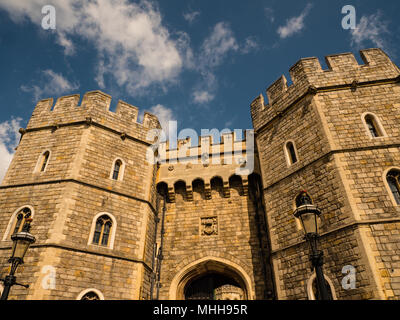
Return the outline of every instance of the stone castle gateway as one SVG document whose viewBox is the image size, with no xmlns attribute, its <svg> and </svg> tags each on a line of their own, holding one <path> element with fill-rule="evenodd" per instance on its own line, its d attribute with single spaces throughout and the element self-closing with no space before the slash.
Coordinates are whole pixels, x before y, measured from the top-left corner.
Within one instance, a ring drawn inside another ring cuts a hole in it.
<svg viewBox="0 0 400 320">
<path fill-rule="evenodd" d="M 21 129 L 21 140 L 0 189 L 0 275 L 3 279 L 10 269 L 7 261 L 12 244 L 11 235 L 21 230 L 27 217 L 33 219 L 31 232 L 37 239 L 16 274 L 19 282 L 31 284 L 29 289 L 13 286 L 10 299 L 166 299 L 315 299 L 315 273 L 310 269 L 309 250 L 299 223 L 293 215 L 299 194 L 304 191 L 321 211 L 320 245 L 325 257 L 324 272 L 333 299 L 400 299 L 400 70 L 380 48 L 360 51 L 364 64 L 359 64 L 352 53 L 326 56 L 328 70 L 323 70 L 317 58 L 300 59 L 290 70 L 292 84 L 288 86 L 284 75 L 267 89 L 267 100 L 262 94 L 251 103 L 256 150 L 254 171 L 246 175 L 237 175 L 237 169 L 248 159 L 246 138 L 239 140 L 233 135 L 224 135 L 220 142 L 213 142 L 211 137 L 201 137 L 199 143 L 188 140 L 178 141 L 178 150 L 171 150 L 165 145 L 164 157 L 155 165 L 146 160 L 147 149 L 155 142 L 148 140 L 150 130 L 160 128 L 158 118 L 145 112 L 142 124 L 137 122 L 138 109 L 120 100 L 115 113 L 108 110 L 112 97 L 99 91 L 86 93 L 79 107 L 79 94 L 58 98 L 53 106 L 53 99 L 40 100 L 35 108 L 26 129 Z M 206 146 L 210 151 L 209 156 L 220 160 L 216 162 L 192 161 L 189 150 Z M 349 289 L 343 286 L 344 266 L 355 271 L 355 286 Z M 229 155 L 222 151 L 229 145 L 236 152 Z M 184 156 L 176 162 L 174 153 L 183 151 Z"/>
</svg>

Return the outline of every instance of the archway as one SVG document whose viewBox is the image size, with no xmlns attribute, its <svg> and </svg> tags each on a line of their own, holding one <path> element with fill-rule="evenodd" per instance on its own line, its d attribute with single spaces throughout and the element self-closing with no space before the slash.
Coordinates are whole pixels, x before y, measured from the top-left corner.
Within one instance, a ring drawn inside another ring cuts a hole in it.
<svg viewBox="0 0 400 320">
<path fill-rule="evenodd" d="M 248 300 L 252 299 L 252 294 L 251 281 L 249 277 L 241 267 L 225 259 L 212 257 L 214 258 L 204 258 L 190 264 L 181 270 L 174 278 L 171 283 L 170 292 L 170 299 L 173 300 L 228 300 Z"/>
<path fill-rule="evenodd" d="M 244 300 L 244 292 L 239 283 L 234 280 L 233 278 L 221 273 L 214 272 L 210 272 L 193 279 L 187 283 L 184 289 L 184 296 L 185 300 Z"/>
</svg>

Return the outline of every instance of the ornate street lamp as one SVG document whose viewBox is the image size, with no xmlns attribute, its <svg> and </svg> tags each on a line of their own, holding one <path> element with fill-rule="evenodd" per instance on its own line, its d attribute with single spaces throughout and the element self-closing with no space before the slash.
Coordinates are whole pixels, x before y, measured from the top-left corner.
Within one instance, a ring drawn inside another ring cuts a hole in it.
<svg viewBox="0 0 400 320">
<path fill-rule="evenodd" d="M 305 238 L 310 245 L 311 250 L 310 257 L 312 264 L 312 270 L 315 270 L 318 291 L 320 300 L 332 300 L 328 290 L 323 272 L 323 251 L 318 251 L 318 240 L 319 236 L 318 231 L 318 218 L 321 214 L 321 212 L 317 207 L 313 205 L 311 199 L 304 190 L 296 202 L 297 208 L 294 212 L 294 216 L 300 220 L 305 234 Z"/>
<path fill-rule="evenodd" d="M 0 279 L 4 284 L 4 289 L 2 294 L 0 300 L 7 300 L 9 294 L 10 288 L 14 285 L 18 285 L 29 289 L 29 285 L 20 284 L 16 282 L 16 278 L 14 275 L 19 265 L 23 264 L 25 262 L 23 260 L 28 249 L 30 245 L 36 241 L 35 237 L 29 233 L 30 229 L 31 218 L 27 218 L 22 231 L 11 236 L 11 238 L 13 241 L 11 256 L 8 261 L 11 265 L 10 274 L 5 277 L 5 279 Z"/>
</svg>

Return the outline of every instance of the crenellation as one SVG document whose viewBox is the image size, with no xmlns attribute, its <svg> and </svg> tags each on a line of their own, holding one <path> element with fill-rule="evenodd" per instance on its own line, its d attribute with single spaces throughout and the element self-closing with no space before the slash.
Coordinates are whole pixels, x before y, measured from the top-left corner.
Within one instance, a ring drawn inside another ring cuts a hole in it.
<svg viewBox="0 0 400 320">
<path fill-rule="evenodd" d="M 325 60 L 329 69 L 329 71 L 346 72 L 348 73 L 355 69 L 359 68 L 360 66 L 357 61 L 353 53 L 342 53 L 344 54 L 340 54 L 330 55 L 325 57 Z"/>
<path fill-rule="evenodd" d="M 177 148 L 172 148 L 169 141 L 162 142 L 159 144 L 158 151 L 161 163 L 192 162 L 204 164 L 221 163 L 236 163 L 240 156 L 241 157 L 247 158 L 249 150 L 247 150 L 248 133 L 246 130 L 242 135 L 241 140 L 237 139 L 239 138 L 237 132 L 233 131 L 228 133 L 221 133 L 221 142 L 216 144 L 212 144 L 213 136 L 200 136 L 198 145 L 194 146 L 190 137 L 183 139 L 179 139 L 177 142 Z"/>
<path fill-rule="evenodd" d="M 42 116 L 42 114 L 46 114 L 52 110 L 54 100 L 53 98 L 49 98 L 47 99 L 43 99 L 39 101 L 34 109 L 31 119 L 31 121 L 36 119 Z"/>
<path fill-rule="evenodd" d="M 266 106 L 263 94 L 261 94 L 256 98 L 254 99 L 250 105 L 250 110 L 254 128 L 258 128 L 260 125 L 264 120 L 262 116 L 263 113 L 264 115 L 264 110 L 270 106 Z"/>
<path fill-rule="evenodd" d="M 112 98 L 111 96 L 98 90 L 94 91 L 93 91 L 85 93 L 82 100 L 81 106 L 90 109 L 96 109 L 100 111 L 107 111 L 109 110 Z"/>
<path fill-rule="evenodd" d="M 116 109 L 116 114 L 121 116 L 123 118 L 128 120 L 132 122 L 137 122 L 138 116 L 139 111 L 138 108 L 125 102 L 121 100 L 119 100 Z"/>
<path fill-rule="evenodd" d="M 148 112 L 146 112 L 144 113 L 143 122 L 143 127 L 151 129 L 161 129 L 161 125 L 157 117 L 154 115 Z"/>
<path fill-rule="evenodd" d="M 393 69 L 392 68 L 398 71 L 398 67 L 394 64 L 387 54 L 382 50 L 377 48 L 372 48 L 370 49 L 365 49 L 360 51 L 360 53 L 361 57 L 365 64 L 365 66 L 382 66 L 386 64 L 387 68 Z"/>
<path fill-rule="evenodd" d="M 275 100 L 279 98 L 283 93 L 287 91 L 288 87 L 286 78 L 283 74 L 279 79 L 272 84 L 266 91 L 268 99 L 270 104 L 273 104 Z"/>
<path fill-rule="evenodd" d="M 53 111 L 56 111 L 60 110 L 60 112 L 65 112 L 72 109 L 77 107 L 79 102 L 80 96 L 79 94 L 75 94 L 73 95 L 66 96 L 60 97 L 58 98 L 53 108 Z"/>
<path fill-rule="evenodd" d="M 251 105 L 253 123 L 256 131 L 264 125 L 269 122 L 300 98 L 319 89 L 324 90 L 331 88 L 346 86 L 350 89 L 354 89 L 354 84 L 360 85 L 374 81 L 392 80 L 394 81 L 400 76 L 400 70 L 381 49 L 369 49 L 360 51 L 361 57 L 366 64 L 360 65 L 352 53 L 347 53 L 330 55 L 325 57 L 328 67 L 327 71 L 322 69 L 318 58 L 303 58 L 290 68 L 289 72 L 293 83 L 288 88 L 286 79 L 283 75 L 267 89 L 267 95 L 269 102 L 270 108 L 263 107 L 263 102 L 261 96 L 255 99 Z M 308 88 L 314 88 L 311 92 Z"/>
<path fill-rule="evenodd" d="M 45 127 L 64 126 L 72 124 L 85 122 L 87 125 L 98 124 L 106 127 L 120 134 L 123 139 L 129 136 L 150 143 L 154 142 L 148 136 L 148 130 L 161 128 L 160 124 L 156 116 L 147 112 L 144 113 L 143 122 L 139 124 L 138 119 L 139 111 L 137 107 L 131 105 L 123 101 L 119 101 L 115 112 L 109 110 L 111 102 L 111 96 L 100 91 L 92 91 L 84 94 L 81 105 L 79 105 L 79 94 L 64 96 L 58 98 L 53 108 L 52 107 L 54 99 L 45 99 L 38 102 L 34 110 L 31 118 L 26 129 L 36 129 Z"/>
<path fill-rule="evenodd" d="M 308 84 L 308 78 L 310 74 L 322 72 L 322 68 L 319 59 L 315 57 L 312 57 L 308 58 L 302 58 L 289 69 L 289 73 L 291 77 L 293 84 L 297 85 L 301 83 L 307 82 Z"/>
</svg>

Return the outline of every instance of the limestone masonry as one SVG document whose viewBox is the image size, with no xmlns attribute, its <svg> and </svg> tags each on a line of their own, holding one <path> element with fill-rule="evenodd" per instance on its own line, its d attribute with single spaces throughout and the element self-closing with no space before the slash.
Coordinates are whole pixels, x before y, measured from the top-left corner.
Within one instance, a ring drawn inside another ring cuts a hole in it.
<svg viewBox="0 0 400 320">
<path fill-rule="evenodd" d="M 324 273 L 333 299 L 400 299 L 400 70 L 381 49 L 361 50 L 362 66 L 351 53 L 326 56 L 328 70 L 323 70 L 317 58 L 303 58 L 290 69 L 291 86 L 283 75 L 267 89 L 265 100 L 262 94 L 250 104 L 254 133 L 248 132 L 240 138 L 233 134 L 224 134 L 218 143 L 210 137 L 200 137 L 199 141 L 179 140 L 176 150 L 163 142 L 156 152 L 159 162 L 148 162 L 148 152 L 155 141 L 150 133 L 161 127 L 157 117 L 145 112 L 142 123 L 137 122 L 139 109 L 119 100 L 116 112 L 109 111 L 111 97 L 99 91 L 85 93 L 79 106 L 80 95 L 39 101 L 26 128 L 20 130 L 21 139 L 0 189 L 0 279 L 9 273 L 8 257 L 11 251 L 11 234 L 20 231 L 27 217 L 33 218 L 31 232 L 37 240 L 28 251 L 25 262 L 17 271 L 18 282 L 30 284 L 29 289 L 13 285 L 9 299 L 136 299 L 249 299 L 315 299 L 318 294 L 309 258 L 310 250 L 299 222 L 293 215 L 299 194 L 305 191 L 321 211 L 319 244 L 324 253 Z M 254 170 L 240 170 L 254 162 Z M 248 150 L 254 136 L 254 153 Z"/>
</svg>

